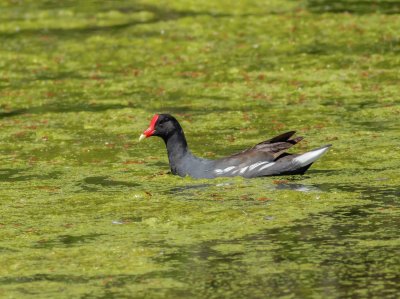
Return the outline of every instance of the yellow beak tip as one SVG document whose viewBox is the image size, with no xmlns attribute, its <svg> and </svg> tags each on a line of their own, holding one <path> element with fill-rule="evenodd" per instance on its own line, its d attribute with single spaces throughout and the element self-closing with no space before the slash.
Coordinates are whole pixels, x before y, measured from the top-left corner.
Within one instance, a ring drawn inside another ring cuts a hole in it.
<svg viewBox="0 0 400 299">
<path fill-rule="evenodd" d="M 141 134 L 139 138 L 139 142 L 146 138 L 146 135 L 142 134 Z"/>
</svg>

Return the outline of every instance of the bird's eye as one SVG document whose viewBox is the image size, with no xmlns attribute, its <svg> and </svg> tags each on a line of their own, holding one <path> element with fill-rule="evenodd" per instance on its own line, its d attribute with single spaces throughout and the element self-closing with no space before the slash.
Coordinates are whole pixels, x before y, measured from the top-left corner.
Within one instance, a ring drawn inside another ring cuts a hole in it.
<svg viewBox="0 0 400 299">
<path fill-rule="evenodd" d="M 159 125 L 163 125 L 164 123 L 168 121 L 168 119 L 162 119 L 161 121 L 160 119 Z"/>
</svg>

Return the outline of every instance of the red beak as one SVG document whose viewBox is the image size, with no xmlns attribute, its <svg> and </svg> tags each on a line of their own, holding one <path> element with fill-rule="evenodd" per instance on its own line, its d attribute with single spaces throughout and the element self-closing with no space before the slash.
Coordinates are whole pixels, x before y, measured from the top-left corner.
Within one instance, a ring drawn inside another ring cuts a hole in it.
<svg viewBox="0 0 400 299">
<path fill-rule="evenodd" d="M 159 117 L 159 115 L 157 114 L 155 114 L 152 119 L 148 129 L 147 129 L 143 132 L 139 138 L 139 141 L 144 140 L 142 139 L 147 138 L 153 135 L 155 131 L 155 125 Z"/>
</svg>

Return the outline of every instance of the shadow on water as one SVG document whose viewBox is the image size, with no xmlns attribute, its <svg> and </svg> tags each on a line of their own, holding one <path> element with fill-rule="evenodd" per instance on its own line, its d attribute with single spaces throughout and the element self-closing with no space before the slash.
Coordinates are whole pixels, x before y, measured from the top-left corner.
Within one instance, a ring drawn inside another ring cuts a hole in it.
<svg viewBox="0 0 400 299">
<path fill-rule="evenodd" d="M 97 192 L 105 189 L 100 189 L 96 187 L 98 186 L 101 188 L 108 188 L 119 187 L 132 188 L 140 186 L 140 184 L 131 182 L 120 181 L 108 179 L 110 178 L 106 176 L 96 176 L 94 177 L 88 177 L 83 180 L 83 183 L 79 184 L 79 185 L 83 191 L 90 192 Z"/>
<path fill-rule="evenodd" d="M 58 102 L 55 104 L 51 104 L 23 109 L 18 109 L 4 112 L 0 112 L 0 119 L 10 117 L 16 116 L 24 114 L 39 114 L 52 112 L 55 113 L 82 112 L 100 112 L 108 110 L 131 108 L 133 105 L 111 104 L 100 104 L 78 103 L 63 103 Z"/>
<path fill-rule="evenodd" d="M 315 186 L 325 192 L 340 191 L 360 193 L 361 198 L 388 203 L 389 203 L 400 198 L 400 186 L 378 186 L 380 187 L 374 186 L 361 185 L 349 184 L 332 184 L 326 183 L 324 184 L 316 184 Z"/>
<path fill-rule="evenodd" d="M 54 171 L 47 174 L 35 175 L 22 175 L 20 174 L 29 169 L 0 169 L 0 182 L 14 182 L 23 181 L 36 180 L 55 179 L 59 178 L 62 173 L 62 172 L 58 171 Z"/>
<path fill-rule="evenodd" d="M 400 228 L 400 222 L 382 213 L 375 214 L 376 205 L 341 208 L 331 212 L 311 215 L 308 219 L 296 223 L 292 226 L 275 229 L 268 229 L 259 233 L 242 238 L 225 241 L 217 240 L 202 242 L 190 248 L 170 249 L 167 244 L 160 243 L 154 244 L 148 243 L 144 245 L 165 248 L 165 253 L 154 259 L 159 263 L 175 265 L 170 274 L 179 279 L 193 284 L 193 290 L 198 280 L 202 284 L 197 286 L 210 295 L 217 289 L 222 292 L 235 292 L 235 298 L 260 298 L 255 290 L 273 297 L 286 296 L 306 298 L 305 294 L 325 292 L 327 296 L 336 294 L 340 297 L 350 294 L 356 294 L 359 289 L 367 290 L 375 296 L 380 297 L 388 292 L 394 294 L 400 291 L 398 274 L 394 275 L 387 269 L 395 267 L 399 249 L 391 245 L 374 245 L 374 242 L 390 241 L 397 237 L 397 233 Z M 227 251 L 217 249 L 221 245 L 225 248 L 234 248 Z M 354 246 L 360 242 L 368 242 L 364 245 Z M 378 286 L 383 283 L 386 285 L 386 289 Z M 240 289 L 235 286 L 240 280 Z M 210 278 L 204 282 L 204 276 Z"/>
<path fill-rule="evenodd" d="M 6 276 L 0 277 L 0 285 L 6 286 L 9 285 L 15 285 L 19 286 L 19 290 L 22 294 L 29 295 L 37 295 L 42 294 L 40 290 L 36 290 L 30 287 L 24 287 L 24 284 L 47 282 L 70 284 L 91 284 L 95 283 L 98 287 L 94 293 L 93 289 L 88 289 L 86 293 L 82 294 L 79 298 L 105 298 L 109 299 L 118 298 L 136 298 L 138 294 L 144 294 L 140 292 L 135 293 L 135 297 L 131 294 L 127 295 L 126 290 L 122 287 L 136 285 L 141 286 L 145 285 L 155 279 L 162 278 L 171 274 L 166 274 L 162 271 L 152 271 L 154 272 L 144 274 L 132 275 L 128 274 L 124 275 L 123 274 L 115 275 L 110 274 L 106 275 L 71 275 L 53 274 L 41 273 L 28 276 L 18 276 L 20 277 Z M 176 298 L 194 298 L 188 295 L 193 293 L 179 288 L 174 288 L 168 293 L 172 293 Z M 149 296 L 139 296 L 140 298 Z"/>
<path fill-rule="evenodd" d="M 361 198 L 380 202 L 389 203 L 396 202 L 400 197 L 400 187 L 396 186 L 375 186 L 351 184 L 335 184 L 331 183 L 317 184 L 312 184 L 308 185 L 304 184 L 282 182 L 275 184 L 274 189 L 279 190 L 291 190 L 305 192 L 325 192 L 329 193 L 337 191 L 341 191 L 354 193 L 358 193 Z"/>
<path fill-rule="evenodd" d="M 128 182 L 112 180 L 105 176 L 98 176 L 94 177 L 89 177 L 85 179 L 84 178 L 84 182 L 88 184 L 92 184 L 99 185 L 103 187 L 117 186 L 134 187 L 140 186 L 140 184 Z"/>
<path fill-rule="evenodd" d="M 315 13 L 341 13 L 364 14 L 380 13 L 385 14 L 396 14 L 400 13 L 400 2 L 391 0 L 351 0 L 353 1 L 345 0 L 307 0 L 307 9 Z"/>
<path fill-rule="evenodd" d="M 138 281 L 139 284 L 142 279 L 147 279 L 150 275 L 104 275 L 92 276 L 70 275 L 48 274 L 36 274 L 31 276 L 9 277 L 0 277 L 0 285 L 14 284 L 35 282 L 46 281 L 56 282 L 73 283 L 85 283 L 97 280 L 110 279 L 110 285 L 117 286 L 122 286 L 128 283 L 132 283 Z M 154 273 L 151 274 L 154 275 Z"/>
<path fill-rule="evenodd" d="M 357 54 L 358 55 L 366 55 L 374 53 L 400 53 L 400 40 L 396 38 L 392 38 L 390 39 L 381 40 L 377 43 L 364 43 L 362 42 L 353 44 L 353 45 L 344 47 L 342 44 L 328 43 L 322 43 L 318 41 L 313 41 L 306 45 L 302 45 L 295 50 L 296 53 L 305 53 L 311 55 L 330 55 L 339 53 L 345 55 Z M 338 61 L 334 65 L 342 66 L 342 62 Z"/>
<path fill-rule="evenodd" d="M 207 108 L 206 107 L 198 108 L 197 109 L 191 106 L 183 106 L 185 105 L 177 106 L 173 106 L 167 105 L 164 107 L 162 107 L 164 113 L 177 114 L 184 113 L 200 115 L 207 115 L 211 113 L 222 113 L 235 110 L 230 107 L 213 107 L 211 106 Z M 240 108 L 240 111 L 247 112 L 252 110 L 249 108 Z"/>
<path fill-rule="evenodd" d="M 17 250 L 5 247 L 0 247 L 0 254 L 3 253 L 11 253 L 20 252 Z"/>
<path fill-rule="evenodd" d="M 352 120 L 347 121 L 352 125 L 354 129 L 360 128 L 361 129 L 366 129 L 370 131 L 377 132 L 381 132 L 385 131 L 387 132 L 391 130 L 398 130 L 398 127 L 393 126 L 393 122 L 389 121 L 361 121 L 352 119 Z"/>
<path fill-rule="evenodd" d="M 390 241 L 397 237 L 397 233 L 400 229 L 400 222 L 384 213 L 377 213 L 378 204 L 369 204 L 363 206 L 340 208 L 330 212 L 313 214 L 306 219 L 289 226 L 277 229 L 267 229 L 255 234 L 235 239 L 205 241 L 186 246 L 172 246 L 167 241 L 149 240 L 141 244 L 147 248 L 162 248 L 159 254 L 151 258 L 155 263 L 169 266 L 167 271 L 155 271 L 142 275 L 87 276 L 39 274 L 28 276 L 0 278 L 0 285 L 7 285 L 46 281 L 76 284 L 107 280 L 106 287 L 115 287 L 113 291 L 104 295 L 109 298 L 122 294 L 124 285 L 145 284 L 147 280 L 162 279 L 172 279 L 182 283 L 183 287 L 168 290 L 169 297 L 177 297 L 181 294 L 196 295 L 205 298 L 212 298 L 216 290 L 225 294 L 235 294 L 235 298 L 260 298 L 260 294 L 266 294 L 270 297 L 289 296 L 301 298 L 307 298 L 306 294 L 323 292 L 328 297 L 356 298 L 356 290 L 368 290 L 372 297 L 383 298 L 387 291 L 391 294 L 400 291 L 398 284 L 399 276 L 388 271 L 396 262 L 394 257 L 398 256 L 398 249 L 391 245 L 373 244 L 379 241 Z M 339 190 L 349 192 L 360 192 L 366 196 L 370 193 L 382 193 L 382 202 L 398 195 L 398 189 L 378 188 L 367 186 L 353 186 L 349 184 L 334 184 L 304 185 L 290 182 L 282 184 L 287 188 L 301 189 L 305 186 L 318 188 L 325 192 Z M 100 233 L 78 236 L 62 235 L 55 239 L 38 243 L 34 248 L 45 248 L 77 246 L 86 242 L 95 242 Z M 91 177 L 84 180 L 88 184 L 106 186 L 120 185 L 106 177 Z M 209 188 L 211 184 L 200 184 L 173 188 L 169 192 L 176 193 L 205 188 Z M 227 251 L 221 250 L 219 246 L 231 249 Z M 364 241 L 366 245 L 356 245 Z M 384 284 L 385 288 L 375 287 Z M 107 288 L 101 288 L 101 293 Z"/>
<path fill-rule="evenodd" d="M 0 119 L 17 116 L 25 114 L 61 113 L 80 112 L 102 112 L 108 110 L 113 110 L 129 108 L 135 108 L 138 104 L 133 103 L 125 104 L 105 104 L 97 103 L 77 102 L 79 103 L 64 102 L 58 101 L 60 102 L 33 107 L 0 112 Z M 233 108 L 225 107 L 219 107 L 199 108 L 197 109 L 191 106 L 183 106 L 185 105 L 175 106 L 167 104 L 159 109 L 166 113 L 195 113 L 200 115 L 215 112 L 224 112 L 231 111 Z M 189 98 L 184 93 L 179 96 L 170 98 L 175 102 L 179 102 L 180 99 Z M 252 110 L 249 108 L 245 108 L 243 111 Z M 154 112 L 150 108 L 148 112 Z M 222 101 L 222 96 L 218 98 Z M 146 95 L 146 97 L 150 97 L 150 95 Z"/>
<path fill-rule="evenodd" d="M 5 277 L 7 276 L 0 277 L 0 285 L 17 284 L 34 282 L 43 281 L 66 282 L 73 283 L 83 283 L 87 282 L 91 279 L 89 278 L 80 276 L 68 275 L 63 275 L 43 274 L 37 274 L 29 276 L 9 277 Z"/>
<path fill-rule="evenodd" d="M 371 222 L 369 216 L 376 213 L 372 210 L 375 206 L 366 207 L 348 208 L 339 209 L 333 212 L 317 214 L 312 216 L 304 222 L 300 222 L 290 228 L 264 231 L 264 233 L 255 235 L 244 241 L 259 245 L 272 243 L 279 246 L 268 253 L 273 255 L 273 263 L 284 263 L 291 262 L 311 264 L 319 268 L 310 279 L 313 287 L 331 287 L 340 293 L 346 293 L 358 288 L 368 288 L 369 284 L 377 281 L 386 282 L 392 281 L 392 291 L 398 277 L 393 277 L 384 270 L 394 265 L 388 261 L 398 254 L 398 249 L 392 246 L 353 247 L 360 241 L 376 242 L 380 240 L 392 240 L 396 236 L 395 232 L 400 229 L 400 223 L 383 214 L 372 217 L 375 221 Z M 292 292 L 297 293 L 300 289 L 302 280 L 300 271 L 294 270 L 294 273 L 285 273 L 287 277 L 281 276 L 287 284 L 293 286 Z M 380 295 L 381 290 L 378 288 L 370 291 Z M 377 269 L 376 263 L 384 263 L 382 269 Z M 375 274 L 373 268 L 379 273 Z"/>
<path fill-rule="evenodd" d="M 222 18 L 231 17 L 231 14 L 221 13 L 214 13 L 207 11 L 174 10 L 166 7 L 136 3 L 133 5 L 117 8 L 113 7 L 109 9 L 109 11 L 116 10 L 121 13 L 128 14 L 144 12 L 149 12 L 152 16 L 147 19 L 140 19 L 132 20 L 122 23 L 110 25 L 93 25 L 77 28 L 56 28 L 22 29 L 17 32 L 1 32 L 0 37 L 6 37 L 11 38 L 17 36 L 32 36 L 39 35 L 54 36 L 66 38 L 80 38 L 91 35 L 95 33 L 106 33 L 115 34 L 122 30 L 139 25 L 149 24 L 177 20 L 183 18 L 190 17 L 209 16 L 215 18 Z M 160 35 L 159 32 L 141 33 L 140 35 L 143 36 L 150 35 L 148 36 Z M 94 6 L 91 10 L 91 15 L 95 14 L 95 10 L 102 7 L 102 5 Z M 57 5 L 56 9 L 61 9 Z M 251 16 L 247 14 L 241 16 Z M 104 9 L 100 11 L 104 12 Z"/>
<path fill-rule="evenodd" d="M 277 181 L 272 184 L 268 183 L 265 185 L 267 189 L 276 190 L 289 190 L 301 192 L 325 192 L 329 193 L 337 191 L 341 191 L 355 193 L 359 195 L 363 199 L 373 200 L 379 202 L 383 202 L 387 204 L 398 201 L 400 197 L 400 187 L 396 186 L 387 186 L 383 185 L 379 186 L 374 186 L 358 184 L 342 184 L 338 183 L 336 184 L 332 183 L 316 184 L 304 184 L 283 180 L 281 181 Z M 185 200 L 195 199 L 198 195 L 196 191 L 222 187 L 233 185 L 235 184 L 231 182 L 225 182 L 227 183 L 213 184 L 194 184 L 175 187 L 167 190 L 166 194 L 185 195 Z M 337 171 L 323 170 L 315 170 L 314 173 L 337 173 Z"/>
<path fill-rule="evenodd" d="M 198 184 L 196 185 L 188 185 L 171 188 L 171 189 L 167 192 L 171 194 L 184 192 L 192 190 L 202 189 L 206 189 L 206 188 L 214 186 L 213 184 Z"/>
<path fill-rule="evenodd" d="M 98 237 L 102 236 L 104 234 L 89 234 L 85 235 L 74 236 L 70 235 L 61 235 L 57 238 L 53 240 L 42 240 L 37 242 L 33 247 L 36 248 L 47 248 L 62 247 L 66 247 L 79 246 L 83 244 L 88 243 L 95 241 Z"/>
</svg>

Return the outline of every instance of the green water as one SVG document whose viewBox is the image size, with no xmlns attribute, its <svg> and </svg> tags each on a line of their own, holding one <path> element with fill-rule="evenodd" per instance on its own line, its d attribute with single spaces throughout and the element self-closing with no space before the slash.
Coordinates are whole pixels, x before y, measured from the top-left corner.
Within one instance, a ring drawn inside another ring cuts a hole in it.
<svg viewBox="0 0 400 299">
<path fill-rule="evenodd" d="M 397 298 L 400 291 L 400 207 L 399 202 L 400 118 L 400 4 L 395 1 L 140 1 L 1 1 L 0 8 L 0 298 Z M 192 151 L 201 157 L 216 158 L 237 151 L 280 133 L 295 129 L 306 138 L 291 152 L 302 152 L 332 142 L 333 148 L 303 176 L 250 179 L 230 178 L 204 181 L 170 175 L 164 145 L 160 139 L 151 138 L 139 144 L 136 139 L 148 125 L 153 113 L 170 112 L 180 120 Z"/>
</svg>

